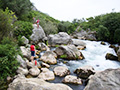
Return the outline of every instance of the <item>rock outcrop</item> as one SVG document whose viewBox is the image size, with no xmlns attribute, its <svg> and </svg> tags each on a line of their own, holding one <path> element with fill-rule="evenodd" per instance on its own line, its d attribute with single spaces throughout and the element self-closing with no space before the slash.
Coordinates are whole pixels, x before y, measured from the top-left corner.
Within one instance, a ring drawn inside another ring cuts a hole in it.
<svg viewBox="0 0 120 90">
<path fill-rule="evenodd" d="M 72 43 L 72 39 L 71 38 L 67 33 L 63 32 L 59 32 L 58 34 L 53 35 L 49 35 L 48 38 L 48 44 L 52 46 L 59 45 L 64 45 L 71 44 Z"/>
<path fill-rule="evenodd" d="M 87 85 L 84 90 L 119 90 L 120 88 L 120 68 L 118 69 L 108 69 L 104 71 L 94 74 L 90 79 Z"/>
<path fill-rule="evenodd" d="M 64 66 L 58 66 L 54 68 L 54 73 L 57 77 L 58 76 L 62 77 L 67 75 L 71 73 L 70 72 L 68 68 Z"/>
<path fill-rule="evenodd" d="M 6 90 L 72 90 L 70 87 L 64 84 L 61 84 L 57 83 L 59 84 L 49 83 L 47 82 L 42 79 L 34 78 L 29 78 L 29 79 L 24 77 L 23 75 L 22 77 L 18 77 L 10 84 L 9 85 L 8 89 Z"/>
<path fill-rule="evenodd" d="M 51 51 L 47 51 L 41 56 L 40 60 L 46 63 L 51 64 L 56 64 L 57 62 L 56 57 L 57 57 L 55 53 Z"/>
<path fill-rule="evenodd" d="M 33 24 L 34 29 L 32 30 L 33 32 L 31 36 L 30 37 L 31 40 L 36 43 L 39 43 L 39 41 L 43 41 L 44 39 L 45 37 L 46 39 L 46 36 L 44 32 L 44 31 L 40 25 L 38 29 L 36 24 Z"/>
<path fill-rule="evenodd" d="M 83 66 L 85 67 L 80 67 L 73 72 L 76 73 L 78 77 L 85 79 L 86 79 L 91 75 L 95 74 L 94 68 L 91 66 Z"/>
<path fill-rule="evenodd" d="M 120 45 L 119 48 L 117 52 L 118 60 L 119 62 L 120 60 Z"/>
<path fill-rule="evenodd" d="M 65 83 L 76 84 L 80 85 L 78 84 L 82 84 L 82 80 L 81 79 L 76 77 L 76 76 L 71 75 L 67 75 L 63 80 L 62 82 Z"/>
<path fill-rule="evenodd" d="M 65 46 L 61 46 L 57 47 L 55 51 L 54 52 L 56 53 L 58 57 L 63 58 L 70 60 L 73 60 L 84 59 L 84 57 L 80 51 L 73 45 L 69 45 Z"/>
</svg>

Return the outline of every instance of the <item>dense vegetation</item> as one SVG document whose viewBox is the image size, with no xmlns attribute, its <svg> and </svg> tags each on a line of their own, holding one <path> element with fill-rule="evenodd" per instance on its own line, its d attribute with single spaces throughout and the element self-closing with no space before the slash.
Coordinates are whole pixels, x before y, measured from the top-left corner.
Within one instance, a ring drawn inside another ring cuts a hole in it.
<svg viewBox="0 0 120 90">
<path fill-rule="evenodd" d="M 116 13 L 117 12 L 113 12 L 103 15 L 101 15 L 94 17 L 87 18 L 86 20 L 82 19 L 84 20 L 77 20 L 77 23 L 79 23 L 81 28 L 85 30 L 89 29 L 88 28 L 94 31 L 97 31 L 97 39 L 100 40 L 106 41 L 112 43 L 119 43 L 120 45 L 120 12 Z M 78 22 L 81 21 L 83 22 Z"/>
<path fill-rule="evenodd" d="M 92 31 L 96 31 L 97 33 L 96 38 L 97 36 L 97 40 L 101 40 L 106 41 L 112 43 L 119 43 L 120 45 L 120 12 L 116 13 L 117 12 L 113 12 L 106 14 L 88 18 L 87 19 L 81 18 L 83 19 L 75 19 L 71 22 L 67 21 L 60 21 L 53 18 L 46 14 L 36 10 L 35 12 L 33 9 L 34 7 L 30 0 L 0 0 L 0 51 L 0 72 L 4 72 L 0 74 L 0 81 L 1 81 L 5 80 L 7 76 L 11 76 L 15 75 L 15 71 L 19 65 L 16 59 L 16 57 L 18 53 L 18 49 L 17 45 L 21 45 L 21 39 L 19 39 L 23 36 L 27 37 L 29 40 L 29 37 L 32 33 L 32 29 L 33 29 L 32 25 L 33 21 L 33 17 L 40 20 L 40 24 L 44 30 L 46 34 L 46 35 L 53 34 L 60 32 L 66 32 L 69 34 L 73 33 L 79 26 L 80 28 L 76 31 L 86 30 L 90 29 Z M 7 37 L 9 38 L 4 38 Z M 15 40 L 15 44 L 14 42 Z M 17 40 L 17 44 L 16 42 Z M 1 82 L 0 84 L 1 86 Z"/>
</svg>

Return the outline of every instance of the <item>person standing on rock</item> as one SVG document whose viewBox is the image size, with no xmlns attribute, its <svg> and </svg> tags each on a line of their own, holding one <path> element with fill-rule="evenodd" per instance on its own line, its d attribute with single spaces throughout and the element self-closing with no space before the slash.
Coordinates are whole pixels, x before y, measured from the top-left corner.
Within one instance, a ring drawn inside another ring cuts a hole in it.
<svg viewBox="0 0 120 90">
<path fill-rule="evenodd" d="M 31 46 L 30 45 L 31 55 L 31 59 L 30 57 L 32 63 L 34 61 L 35 53 L 35 44 L 33 42 Z"/>
<path fill-rule="evenodd" d="M 36 22 L 37 24 L 37 28 L 39 28 L 39 18 Z"/>
</svg>

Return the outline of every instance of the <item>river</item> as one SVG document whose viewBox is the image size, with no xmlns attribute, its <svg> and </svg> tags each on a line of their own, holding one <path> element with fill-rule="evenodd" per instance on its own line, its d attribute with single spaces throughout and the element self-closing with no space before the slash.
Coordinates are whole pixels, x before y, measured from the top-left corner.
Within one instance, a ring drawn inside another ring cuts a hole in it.
<svg viewBox="0 0 120 90">
<path fill-rule="evenodd" d="M 57 65 L 51 65 L 51 68 L 49 69 L 53 70 L 55 66 L 67 66 L 69 69 L 71 73 L 71 75 L 76 75 L 72 72 L 75 72 L 73 71 L 79 67 L 85 66 L 88 65 L 92 66 L 96 71 L 102 71 L 109 68 L 115 69 L 120 67 L 120 62 L 111 60 L 106 60 L 105 56 L 106 56 L 107 53 L 111 53 L 115 55 L 116 55 L 115 51 L 111 48 L 109 48 L 110 44 L 106 42 L 105 43 L 106 45 L 99 44 L 102 42 L 98 41 L 95 41 L 81 40 L 86 43 L 86 49 L 84 50 L 80 50 L 84 56 L 86 58 L 83 60 L 68 60 L 58 59 L 57 62 L 58 62 Z M 68 85 L 72 88 L 74 89 L 72 90 L 83 90 L 85 86 L 85 84 L 81 85 L 66 84 Z M 56 77 L 55 80 L 49 82 L 60 83 L 61 83 L 61 82 L 63 78 Z M 67 61 L 66 65 L 65 63 L 64 65 L 63 61 Z"/>
</svg>

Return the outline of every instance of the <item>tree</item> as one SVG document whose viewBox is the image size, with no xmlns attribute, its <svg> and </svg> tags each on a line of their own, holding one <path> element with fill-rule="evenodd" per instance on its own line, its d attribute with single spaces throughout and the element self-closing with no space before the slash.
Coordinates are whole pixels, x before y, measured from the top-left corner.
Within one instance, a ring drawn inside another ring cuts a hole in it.
<svg viewBox="0 0 120 90">
<path fill-rule="evenodd" d="M 114 37 L 114 42 L 119 43 L 120 45 L 120 29 L 116 29 L 118 30 L 115 30 Z"/>
<path fill-rule="evenodd" d="M 2 4 L 1 7 L 4 11 L 6 8 L 7 7 L 14 12 L 15 12 L 15 13 L 18 18 L 18 19 L 22 19 L 22 16 L 26 14 L 28 14 L 31 9 L 32 3 L 31 4 L 30 0 L 0 0 L 1 4 Z"/>
<path fill-rule="evenodd" d="M 109 39 L 110 34 L 107 28 L 102 25 L 100 25 L 98 29 L 97 34 L 98 40 L 108 41 Z"/>
<path fill-rule="evenodd" d="M 13 30 L 12 21 L 15 19 L 13 18 L 17 18 L 16 17 L 12 11 L 11 11 L 7 9 L 9 8 L 5 9 L 5 13 L 4 11 L 0 9 L 0 41 L 5 37 L 10 36 L 10 32 L 14 31 Z"/>
</svg>

